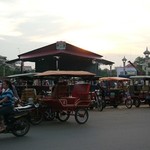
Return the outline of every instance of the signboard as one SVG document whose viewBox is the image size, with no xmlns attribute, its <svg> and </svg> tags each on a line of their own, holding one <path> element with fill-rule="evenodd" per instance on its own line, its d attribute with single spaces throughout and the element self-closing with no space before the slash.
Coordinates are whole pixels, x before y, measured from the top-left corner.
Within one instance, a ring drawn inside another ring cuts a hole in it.
<svg viewBox="0 0 150 150">
<path fill-rule="evenodd" d="M 56 42 L 56 49 L 59 50 L 65 50 L 66 48 L 66 43 L 63 41 L 60 41 Z"/>
</svg>

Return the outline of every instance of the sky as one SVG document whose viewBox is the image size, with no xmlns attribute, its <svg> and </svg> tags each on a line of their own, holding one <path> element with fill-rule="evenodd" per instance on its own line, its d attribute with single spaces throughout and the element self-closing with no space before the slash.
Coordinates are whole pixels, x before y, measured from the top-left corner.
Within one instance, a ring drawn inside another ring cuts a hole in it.
<svg viewBox="0 0 150 150">
<path fill-rule="evenodd" d="M 143 53 L 146 49 L 147 46 L 150 50 L 150 0 L 73 0 L 4 0 L 0 0 L 0 55 L 5 56 L 10 60 L 17 58 L 18 55 L 47 45 L 52 44 L 58 41 L 66 41 L 66 42 L 81 48 L 94 52 L 103 56 L 103 58 L 115 62 L 114 66 L 123 66 L 122 58 L 125 56 L 127 60 L 132 62 L 139 56 L 144 57 Z"/>
</svg>

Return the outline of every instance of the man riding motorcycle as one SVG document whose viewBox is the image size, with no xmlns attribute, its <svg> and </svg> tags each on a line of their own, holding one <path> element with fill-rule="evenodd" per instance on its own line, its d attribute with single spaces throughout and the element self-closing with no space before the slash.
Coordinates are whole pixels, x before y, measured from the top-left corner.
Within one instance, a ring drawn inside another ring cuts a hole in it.
<svg viewBox="0 0 150 150">
<path fill-rule="evenodd" d="M 4 80 L 3 83 L 2 87 L 3 86 L 2 92 L 0 96 L 0 131 L 1 133 L 4 129 L 5 130 L 6 127 L 4 123 L 4 116 L 6 116 L 11 113 L 13 112 L 14 104 L 14 96 L 13 94 L 11 82 L 7 80 Z"/>
</svg>

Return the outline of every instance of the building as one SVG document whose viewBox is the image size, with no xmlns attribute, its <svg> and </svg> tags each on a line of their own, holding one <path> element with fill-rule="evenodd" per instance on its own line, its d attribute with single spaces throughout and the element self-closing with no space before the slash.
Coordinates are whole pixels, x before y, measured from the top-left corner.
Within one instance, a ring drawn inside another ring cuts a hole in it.
<svg viewBox="0 0 150 150">
<path fill-rule="evenodd" d="M 31 62 L 35 62 L 35 71 L 38 72 L 42 72 L 48 70 L 79 70 L 88 71 L 98 74 L 96 75 L 100 75 L 99 69 L 98 69 L 100 64 L 109 65 L 111 70 L 111 66 L 115 63 L 101 58 L 103 57 L 103 56 L 86 50 L 70 44 L 63 41 L 58 41 L 58 42 L 30 51 L 29 52 L 18 55 L 19 58 L 14 61 L 21 60 L 22 62 L 22 69 L 21 69 L 23 72 L 23 66 L 24 62 L 28 61 Z"/>
<path fill-rule="evenodd" d="M 137 75 L 137 69 L 136 69 L 130 64 L 129 64 L 125 66 L 125 74 L 124 71 L 124 67 L 115 67 L 116 73 L 117 71 L 117 75 L 118 77 L 121 76 L 133 76 Z"/>
<path fill-rule="evenodd" d="M 32 67 L 30 66 L 24 66 L 24 71 L 30 72 L 28 71 L 33 71 Z"/>
</svg>

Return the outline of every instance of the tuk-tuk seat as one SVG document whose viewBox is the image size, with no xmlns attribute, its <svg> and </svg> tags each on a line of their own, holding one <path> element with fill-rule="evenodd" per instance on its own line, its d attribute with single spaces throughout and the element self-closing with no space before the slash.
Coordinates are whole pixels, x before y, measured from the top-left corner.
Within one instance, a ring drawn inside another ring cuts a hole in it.
<svg viewBox="0 0 150 150">
<path fill-rule="evenodd" d="M 75 84 L 72 91 L 71 95 L 74 97 L 77 97 L 83 100 L 86 99 L 86 100 L 89 99 L 90 85 L 91 84 Z"/>
<path fill-rule="evenodd" d="M 23 102 L 29 102 L 30 100 L 34 102 L 35 100 L 36 102 L 37 98 L 36 89 L 34 88 L 26 88 L 22 91 L 21 100 Z"/>
<path fill-rule="evenodd" d="M 55 98 L 65 97 L 68 96 L 68 87 L 66 82 L 61 82 L 56 85 L 55 86 L 53 91 L 52 92 L 52 97 Z"/>
<path fill-rule="evenodd" d="M 142 89 L 143 92 L 145 93 L 149 92 L 149 86 L 143 86 Z"/>
</svg>

